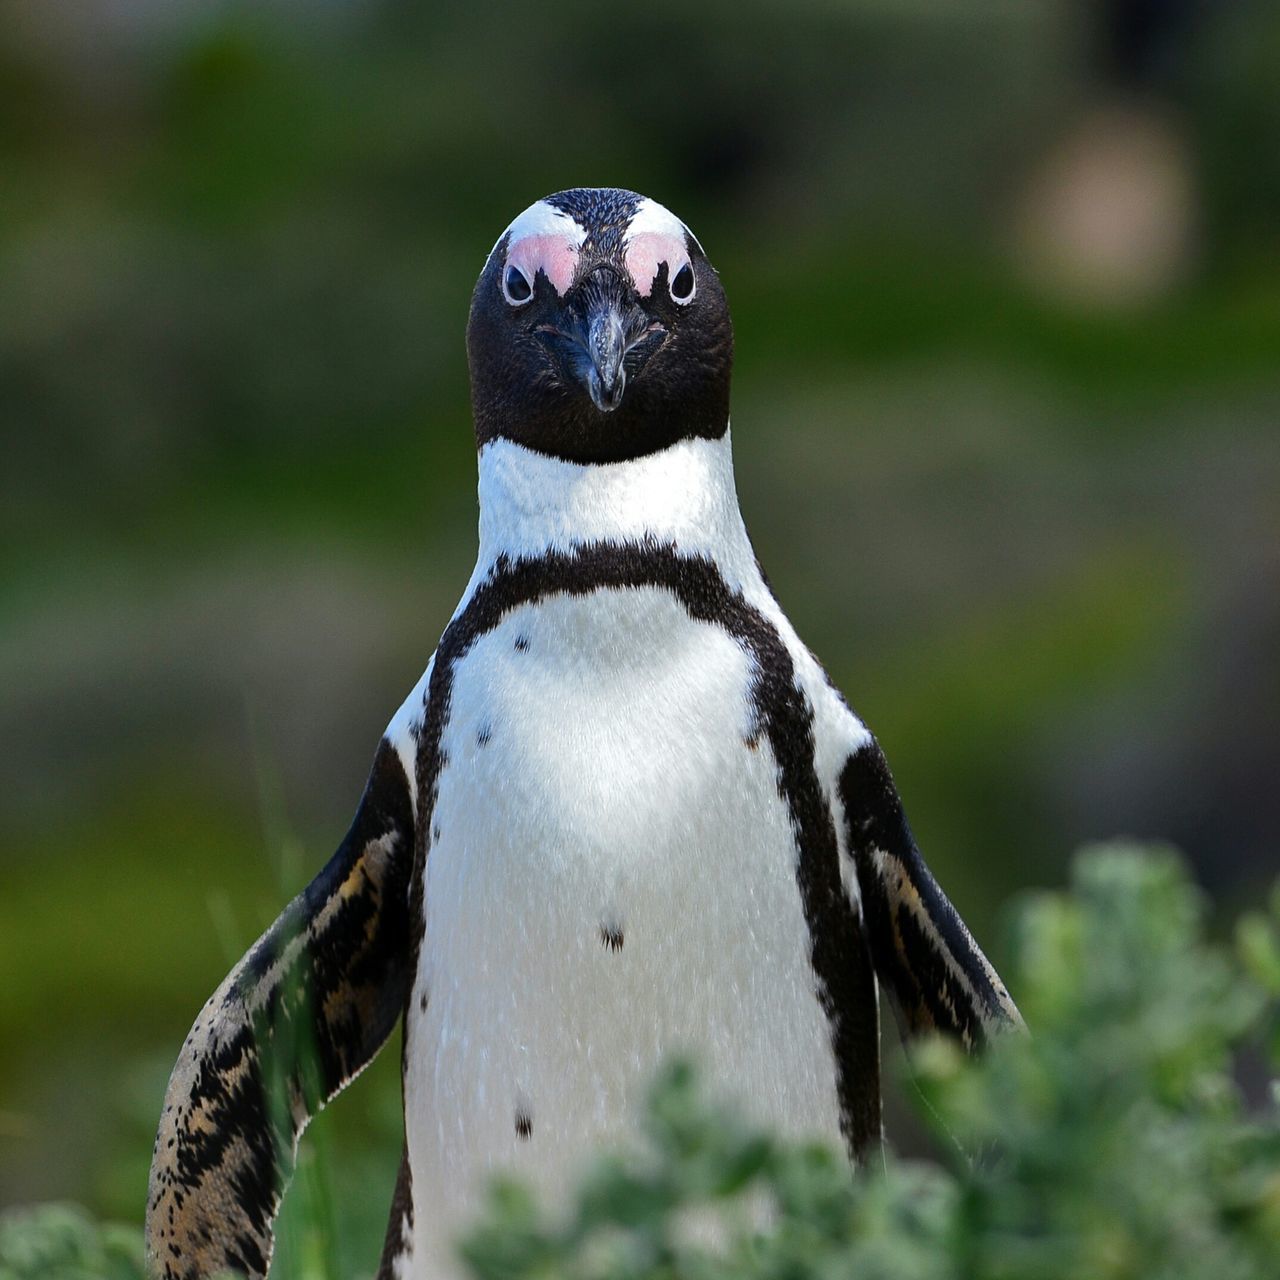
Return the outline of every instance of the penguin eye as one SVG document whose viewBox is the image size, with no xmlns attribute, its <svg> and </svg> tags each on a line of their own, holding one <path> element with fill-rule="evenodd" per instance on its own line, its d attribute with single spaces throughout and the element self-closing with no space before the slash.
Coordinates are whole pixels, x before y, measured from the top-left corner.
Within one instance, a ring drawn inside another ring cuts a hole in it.
<svg viewBox="0 0 1280 1280">
<path fill-rule="evenodd" d="M 695 279 L 691 264 L 687 261 L 676 273 L 669 283 L 669 291 L 673 301 L 681 305 L 685 305 L 692 301 L 695 291 Z"/>
<path fill-rule="evenodd" d="M 502 280 L 502 289 L 505 300 L 512 306 L 520 306 L 530 301 L 533 295 L 532 285 L 527 277 L 519 267 L 510 263 L 506 268 Z"/>
</svg>

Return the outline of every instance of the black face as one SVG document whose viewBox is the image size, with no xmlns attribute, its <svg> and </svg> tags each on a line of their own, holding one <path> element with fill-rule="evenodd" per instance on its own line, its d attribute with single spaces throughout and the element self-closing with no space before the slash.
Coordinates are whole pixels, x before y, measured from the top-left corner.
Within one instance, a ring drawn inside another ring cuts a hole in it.
<svg viewBox="0 0 1280 1280">
<path fill-rule="evenodd" d="M 677 261 L 660 261 L 646 296 L 642 296 L 627 266 L 628 231 L 643 197 L 617 189 L 572 189 L 547 198 L 546 203 L 571 217 L 587 234 L 576 253 L 559 256 L 561 294 L 544 269 L 509 261 L 511 234 L 505 234 L 490 256 L 473 295 L 467 338 L 473 411 L 479 445 L 501 436 L 548 455 L 579 462 L 613 462 L 649 454 L 688 437 L 720 438 L 728 425 L 733 330 L 720 280 L 692 236 L 680 231 L 681 250 L 663 254 Z"/>
</svg>

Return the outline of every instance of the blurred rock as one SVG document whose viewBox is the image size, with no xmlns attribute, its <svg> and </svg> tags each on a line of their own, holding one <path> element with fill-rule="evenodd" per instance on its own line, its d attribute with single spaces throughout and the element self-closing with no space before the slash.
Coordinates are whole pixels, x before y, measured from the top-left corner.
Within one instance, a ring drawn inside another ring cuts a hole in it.
<svg viewBox="0 0 1280 1280">
<path fill-rule="evenodd" d="M 1092 306 L 1125 306 L 1149 303 L 1166 295 L 1186 280 L 1198 254 L 1196 201 L 1189 148 L 1173 117 L 1156 107 L 1132 102 L 1111 102 L 1089 110 L 1036 165 L 1016 206 L 1011 251 L 1027 279 L 1049 296 Z"/>
</svg>

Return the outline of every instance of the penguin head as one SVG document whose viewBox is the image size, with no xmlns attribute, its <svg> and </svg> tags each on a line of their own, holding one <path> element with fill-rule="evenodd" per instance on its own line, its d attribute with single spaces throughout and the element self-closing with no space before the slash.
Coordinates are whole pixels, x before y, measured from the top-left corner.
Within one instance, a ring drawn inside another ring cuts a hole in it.
<svg viewBox="0 0 1280 1280">
<path fill-rule="evenodd" d="M 582 463 L 615 462 L 650 454 L 688 437 L 718 438 L 727 430 L 733 340 L 727 303 L 718 277 L 692 233 L 663 206 L 633 192 L 610 188 L 576 188 L 554 194 L 530 206 L 511 223 L 491 251 L 473 294 L 467 337 L 472 402 L 478 445 L 503 437 L 547 455 Z"/>
</svg>

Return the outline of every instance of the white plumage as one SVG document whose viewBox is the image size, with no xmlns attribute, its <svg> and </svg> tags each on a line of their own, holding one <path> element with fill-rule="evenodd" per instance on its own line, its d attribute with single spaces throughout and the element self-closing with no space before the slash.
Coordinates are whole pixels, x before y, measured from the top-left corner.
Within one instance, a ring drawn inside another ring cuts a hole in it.
<svg viewBox="0 0 1280 1280">
<path fill-rule="evenodd" d="M 587 1151 L 626 1132 L 653 1074 L 667 1054 L 693 1053 L 718 1088 L 784 1131 L 841 1139 L 829 1027 L 817 999 L 797 881 L 798 848 L 768 742 L 755 722 L 752 658 L 719 624 L 694 620 L 669 592 L 651 586 L 546 598 L 514 609 L 457 663 L 425 879 L 425 933 L 409 1011 L 405 1090 L 408 1148 L 416 1211 L 410 1276 L 448 1275 L 449 1240 L 474 1213 L 487 1176 L 504 1169 L 534 1174 L 540 1190 L 562 1192 Z M 731 584 L 783 626 L 785 622 L 761 578 L 739 514 L 727 438 L 682 442 L 659 455 L 603 467 L 541 458 L 505 441 L 487 447 L 480 457 L 481 549 L 469 596 L 502 556 L 515 561 L 587 542 L 655 541 L 712 559 Z M 818 723 L 829 791 L 839 765 L 867 734 L 787 628 L 790 649 Z M 410 704 L 391 729 L 409 730 L 416 716 Z"/>
</svg>

